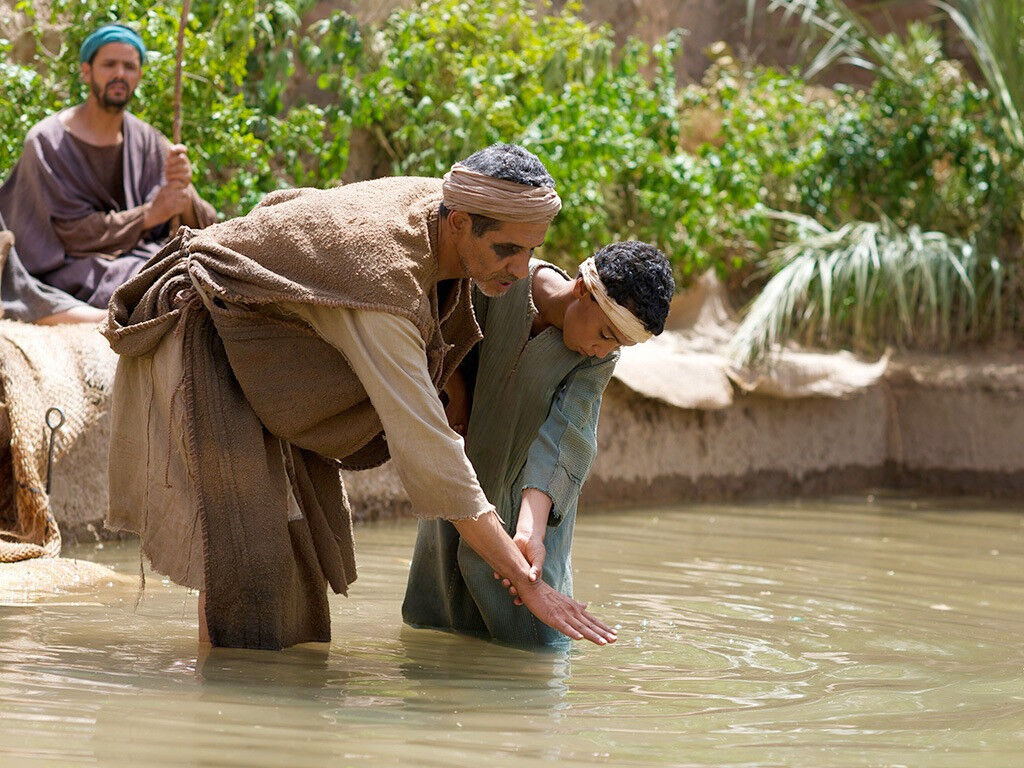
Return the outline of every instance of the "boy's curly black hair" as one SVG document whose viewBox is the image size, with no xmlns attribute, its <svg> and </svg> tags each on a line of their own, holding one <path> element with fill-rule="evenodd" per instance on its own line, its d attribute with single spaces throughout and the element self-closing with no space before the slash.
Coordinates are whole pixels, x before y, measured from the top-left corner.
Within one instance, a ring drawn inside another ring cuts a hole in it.
<svg viewBox="0 0 1024 768">
<path fill-rule="evenodd" d="M 675 287 L 671 266 L 665 254 L 653 245 L 638 241 L 621 241 L 606 246 L 595 253 L 594 258 L 598 273 L 610 297 L 630 311 L 640 320 L 648 331 L 655 335 L 662 333 Z"/>
</svg>

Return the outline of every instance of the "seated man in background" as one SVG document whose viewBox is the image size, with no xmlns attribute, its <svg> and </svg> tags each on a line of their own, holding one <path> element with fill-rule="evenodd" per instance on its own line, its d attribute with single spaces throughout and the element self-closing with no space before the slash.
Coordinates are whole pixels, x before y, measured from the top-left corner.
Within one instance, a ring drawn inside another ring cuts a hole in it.
<svg viewBox="0 0 1024 768">
<path fill-rule="evenodd" d="M 502 298 L 475 293 L 474 304 L 484 338 L 446 388 L 449 398 L 447 412 L 452 428 L 466 434 L 465 448 L 485 494 L 537 577 L 569 598 L 573 595 L 570 551 L 578 497 L 597 452 L 597 425 L 602 395 L 615 367 L 620 346 L 636 344 L 662 332 L 674 291 L 671 268 L 665 255 L 652 245 L 630 240 L 609 245 L 582 263 L 575 280 L 550 263 L 531 260 L 529 279 L 518 282 Z M 522 646 L 558 646 L 566 640 L 505 594 L 505 587 L 516 597 L 514 585 L 498 583 L 491 567 L 469 547 L 449 520 L 421 520 L 403 608 L 403 620 L 414 626 L 464 632 Z"/>
<path fill-rule="evenodd" d="M 114 289 L 138 272 L 149 257 L 156 253 L 169 236 L 172 220 L 197 229 L 215 222 L 215 210 L 198 196 L 191 184 L 192 169 L 184 145 L 171 145 L 159 131 L 126 111 L 142 72 L 146 51 L 142 39 L 128 27 L 109 23 L 85 39 L 80 52 L 82 81 L 90 88 L 86 101 L 42 120 L 29 131 L 21 158 L 0 190 L 0 210 L 17 238 L 19 257 L 30 275 L 95 307 L 105 308 Z"/>
</svg>

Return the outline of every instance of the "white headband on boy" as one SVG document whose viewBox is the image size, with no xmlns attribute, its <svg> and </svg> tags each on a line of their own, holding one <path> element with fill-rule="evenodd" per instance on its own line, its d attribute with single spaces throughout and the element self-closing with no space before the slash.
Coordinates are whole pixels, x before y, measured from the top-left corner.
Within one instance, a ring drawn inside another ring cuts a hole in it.
<svg viewBox="0 0 1024 768">
<path fill-rule="evenodd" d="M 619 333 L 630 342 L 636 344 L 641 343 L 651 338 L 653 334 L 649 332 L 643 324 L 634 314 L 614 300 L 608 293 L 599 275 L 594 258 L 590 257 L 579 266 L 580 273 L 588 290 L 592 293 L 599 306 Z"/>
</svg>

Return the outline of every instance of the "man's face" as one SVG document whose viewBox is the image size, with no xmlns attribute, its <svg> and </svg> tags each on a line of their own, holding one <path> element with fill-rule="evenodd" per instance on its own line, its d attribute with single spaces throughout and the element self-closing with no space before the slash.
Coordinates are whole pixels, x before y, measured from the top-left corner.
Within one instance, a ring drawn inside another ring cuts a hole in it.
<svg viewBox="0 0 1024 768">
<path fill-rule="evenodd" d="M 474 281 L 485 295 L 493 297 L 504 294 L 514 282 L 527 276 L 529 260 L 534 249 L 542 245 L 548 228 L 548 223 L 501 222 L 498 228 L 486 232 L 478 237 L 473 233 L 469 215 L 461 211 L 452 211 L 449 215 L 458 254 L 464 273 Z"/>
<path fill-rule="evenodd" d="M 619 335 L 584 283 L 582 278 L 577 277 L 573 286 L 573 301 L 566 310 L 563 325 L 563 343 L 570 349 L 586 356 L 603 358 L 620 347 L 630 345 L 629 341 Z"/>
<path fill-rule="evenodd" d="M 129 103 L 141 77 L 141 63 L 139 51 L 131 44 L 120 42 L 113 42 L 102 46 L 97 51 L 91 63 L 87 62 L 81 64 L 81 75 L 83 80 L 89 87 L 91 93 L 105 110 L 119 112 L 125 109 Z"/>
</svg>

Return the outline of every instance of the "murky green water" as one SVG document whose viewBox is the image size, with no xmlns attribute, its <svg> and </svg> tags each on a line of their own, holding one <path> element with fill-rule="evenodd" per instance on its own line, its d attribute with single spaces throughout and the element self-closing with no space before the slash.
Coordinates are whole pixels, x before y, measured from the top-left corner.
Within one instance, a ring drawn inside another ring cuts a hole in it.
<svg viewBox="0 0 1024 768">
<path fill-rule="evenodd" d="M 438 633 L 402 628 L 398 613 L 415 531 L 409 523 L 359 528 L 360 577 L 350 599 L 333 598 L 334 640 L 328 650 L 293 650 L 283 653 L 222 651 L 196 656 L 196 596 L 152 576 L 137 610 L 135 587 L 107 587 L 26 606 L 0 604 L 0 765 L 219 766 L 513 765 L 844 766 L 1018 766 L 1024 764 L 1024 510 L 968 502 L 855 501 L 590 514 L 579 521 L 575 565 L 578 592 L 600 616 L 622 626 L 616 647 L 579 646 L 569 657 L 538 655 Z M 138 570 L 137 550 L 129 545 L 78 548 L 67 554 L 103 562 L 130 574 Z"/>
</svg>

